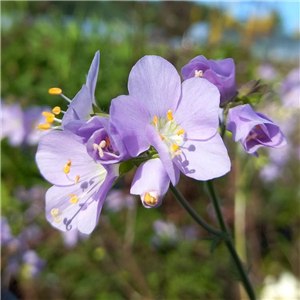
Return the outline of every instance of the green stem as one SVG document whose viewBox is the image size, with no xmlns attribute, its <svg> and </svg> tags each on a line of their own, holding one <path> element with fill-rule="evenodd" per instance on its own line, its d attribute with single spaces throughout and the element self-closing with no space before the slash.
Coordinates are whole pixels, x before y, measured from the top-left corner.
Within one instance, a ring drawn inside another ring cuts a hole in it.
<svg viewBox="0 0 300 300">
<path fill-rule="evenodd" d="M 245 289 L 248 294 L 248 295 L 251 300 L 255 300 L 256 299 L 254 291 L 246 272 L 239 258 L 234 246 L 231 238 L 227 238 L 229 239 L 225 239 L 225 243 L 229 251 L 238 271 L 243 284 Z M 209 194 L 215 209 L 218 220 L 221 228 L 224 234 L 228 234 L 229 235 L 226 225 L 223 218 L 217 197 L 213 186 L 213 182 L 212 181 L 208 181 L 206 182 Z"/>
<path fill-rule="evenodd" d="M 216 229 L 212 227 L 201 218 L 189 204 L 181 194 L 178 189 L 171 184 L 170 187 L 171 190 L 177 199 L 180 203 L 191 216 L 198 224 L 206 230 L 213 235 L 218 236 L 224 235 L 223 234 L 223 232 Z"/>
</svg>

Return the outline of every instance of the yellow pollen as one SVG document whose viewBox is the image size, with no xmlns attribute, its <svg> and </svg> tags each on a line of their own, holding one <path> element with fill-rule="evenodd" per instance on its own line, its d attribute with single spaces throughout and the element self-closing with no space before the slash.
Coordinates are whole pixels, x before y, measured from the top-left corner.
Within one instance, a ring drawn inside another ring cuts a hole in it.
<svg viewBox="0 0 300 300">
<path fill-rule="evenodd" d="M 157 203 L 157 199 L 149 194 L 150 193 L 145 193 L 144 201 L 149 205 L 155 205 Z"/>
<path fill-rule="evenodd" d="M 53 113 L 44 111 L 43 113 L 42 111 L 42 115 L 46 117 L 54 117 Z"/>
<path fill-rule="evenodd" d="M 63 172 L 66 174 L 68 174 L 70 171 L 70 167 L 67 163 L 63 168 Z"/>
<path fill-rule="evenodd" d="M 172 110 L 169 110 L 167 113 L 167 117 L 169 121 L 173 120 Z"/>
<path fill-rule="evenodd" d="M 174 152 L 176 152 L 179 148 L 180 147 L 176 144 L 173 144 L 171 147 Z"/>
<path fill-rule="evenodd" d="M 80 179 L 80 176 L 78 174 L 75 179 L 75 183 L 76 185 L 79 181 Z"/>
<path fill-rule="evenodd" d="M 185 132 L 185 130 L 184 129 L 180 129 L 177 133 L 178 136 L 184 134 Z"/>
<path fill-rule="evenodd" d="M 55 88 L 50 88 L 48 91 L 49 94 L 54 95 L 60 95 L 62 92 L 63 91 L 59 88 L 53 87 Z"/>
<path fill-rule="evenodd" d="M 154 116 L 153 119 L 153 123 L 155 126 L 158 120 L 157 116 Z"/>
<path fill-rule="evenodd" d="M 51 123 L 55 122 L 54 121 L 54 114 L 53 116 L 49 116 L 46 118 L 46 122 Z"/>
<path fill-rule="evenodd" d="M 51 125 L 49 124 L 41 124 L 37 126 L 37 128 L 43 130 L 47 130 L 51 128 Z"/>
<path fill-rule="evenodd" d="M 68 162 L 67 165 L 70 166 L 71 166 L 72 163 L 70 158 L 69 160 L 68 158 Z"/>
<path fill-rule="evenodd" d="M 195 70 L 195 77 L 203 77 L 203 71 L 201 70 L 197 71 L 199 70 Z"/>
<path fill-rule="evenodd" d="M 69 196 L 73 197 L 70 199 L 70 201 L 73 205 L 74 204 L 78 203 L 79 199 L 78 198 L 75 194 L 70 194 Z"/>
<path fill-rule="evenodd" d="M 61 110 L 62 109 L 58 106 L 54 107 L 52 110 L 53 114 L 57 115 L 60 114 Z"/>
<path fill-rule="evenodd" d="M 51 211 L 51 215 L 55 218 L 60 215 L 59 210 L 60 209 L 52 209 Z"/>
<path fill-rule="evenodd" d="M 158 132 L 158 134 L 163 141 L 165 138 L 162 134 Z"/>
</svg>

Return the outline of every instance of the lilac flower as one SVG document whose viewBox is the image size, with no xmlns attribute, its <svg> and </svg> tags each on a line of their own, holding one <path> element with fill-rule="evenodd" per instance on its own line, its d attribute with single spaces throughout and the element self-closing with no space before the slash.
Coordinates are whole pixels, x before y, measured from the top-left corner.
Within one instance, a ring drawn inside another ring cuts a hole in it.
<svg viewBox="0 0 300 300">
<path fill-rule="evenodd" d="M 219 93 L 216 87 L 205 79 L 199 78 L 194 78 L 187 80 L 181 85 L 180 78 L 176 70 L 169 62 L 158 56 L 145 56 L 132 68 L 128 81 L 129 96 L 120 96 L 112 101 L 110 112 L 112 123 L 118 130 L 130 155 L 134 157 L 149 149 L 151 145 L 157 150 L 163 168 L 160 163 L 151 161 L 141 165 L 134 180 L 131 192 L 145 195 L 149 194 L 153 187 L 162 189 L 157 195 L 161 198 L 168 180 L 163 171 L 167 174 L 173 185 L 178 183 L 180 171 L 188 176 L 198 180 L 206 180 L 222 176 L 230 170 L 230 161 L 225 147 L 222 140 L 217 132 L 218 127 L 219 101 Z M 138 178 L 140 174 L 148 177 L 151 188 L 147 189 L 146 180 Z M 161 182 L 151 183 L 151 181 L 158 181 L 158 177 Z M 143 171 L 143 168 L 151 170 L 148 172 Z M 160 201 L 154 200 L 154 206 Z M 150 204 L 152 198 L 148 197 Z M 139 179 L 139 184 L 134 184 Z"/>
<path fill-rule="evenodd" d="M 44 260 L 40 258 L 39 257 L 36 252 L 32 250 L 29 250 L 25 252 L 22 259 L 24 265 L 23 266 L 23 275 L 24 275 L 28 278 L 36 278 L 40 273 L 45 266 L 45 260 Z"/>
<path fill-rule="evenodd" d="M 159 248 L 165 246 L 174 246 L 178 243 L 179 237 L 178 232 L 175 226 L 172 222 L 165 222 L 161 220 L 158 220 L 154 222 L 153 226 L 155 233 L 151 241 L 154 245 L 155 247 Z"/>
<path fill-rule="evenodd" d="M 260 78 L 268 81 L 272 81 L 275 80 L 278 75 L 278 73 L 274 67 L 270 64 L 261 64 L 256 70 L 256 72 L 259 77 Z"/>
<path fill-rule="evenodd" d="M 113 212 L 117 212 L 123 209 L 124 208 L 132 209 L 134 208 L 136 204 L 136 200 L 134 196 L 127 194 L 120 190 L 112 189 L 109 193 L 105 201 L 105 206 L 109 211 Z"/>
<path fill-rule="evenodd" d="M 79 126 L 87 121 L 88 117 L 89 119 L 93 113 L 93 108 L 96 104 L 94 94 L 97 81 L 99 66 L 100 57 L 100 53 L 101 52 L 97 51 L 94 57 L 87 76 L 86 82 L 72 100 L 65 96 L 60 88 L 53 88 L 49 89 L 49 93 L 53 95 L 60 95 L 69 102 L 67 111 L 63 111 L 60 107 L 57 106 L 53 108 L 52 112 L 45 111 L 43 114 L 46 118 L 46 123 L 39 125 L 39 129 L 43 130 L 64 128 L 67 123 L 73 122 L 77 123 Z M 61 120 L 55 117 L 61 113 L 65 114 Z M 50 126 L 55 122 L 59 124 L 59 125 L 52 127 Z M 75 126 L 74 124 L 72 128 Z"/>
<path fill-rule="evenodd" d="M 282 83 L 280 92 L 283 104 L 287 107 L 292 107 L 299 108 L 300 100 L 299 101 L 300 89 L 300 68 L 296 68 L 291 71 L 283 81 Z"/>
<path fill-rule="evenodd" d="M 282 172 L 282 168 L 281 168 L 277 165 L 273 163 L 271 163 L 266 165 L 261 169 L 259 174 L 261 179 L 265 182 L 271 182 L 275 180 L 280 176 Z"/>
<path fill-rule="evenodd" d="M 184 80 L 194 77 L 201 77 L 206 79 L 217 87 L 221 95 L 220 102 L 222 104 L 226 102 L 232 98 L 237 94 L 235 83 L 235 67 L 233 59 L 229 58 L 220 61 L 208 60 L 202 55 L 194 58 L 186 65 L 182 69 L 182 76 Z"/>
<path fill-rule="evenodd" d="M 76 246 L 79 240 L 83 239 L 84 240 L 88 238 L 88 235 L 83 234 L 76 229 L 74 229 L 74 230 L 62 232 L 63 241 L 65 246 L 70 249 Z"/>
<path fill-rule="evenodd" d="M 14 238 L 11 233 L 11 230 L 7 220 L 5 217 L 1 216 L 1 242 L 2 246 L 9 244 Z"/>
<path fill-rule="evenodd" d="M 7 137 L 9 145 L 14 146 L 19 146 L 23 143 L 25 135 L 24 120 L 24 114 L 19 104 L 8 105 L 1 101 L 1 139 Z"/>
<path fill-rule="evenodd" d="M 45 179 L 55 185 L 46 192 L 46 218 L 53 226 L 63 231 L 67 231 L 77 228 L 81 233 L 90 234 L 97 224 L 104 200 L 108 191 L 111 187 L 118 176 L 118 171 L 119 165 L 102 165 L 95 162 L 88 154 L 84 145 L 72 138 L 72 136 L 64 132 L 52 131 L 41 138 L 36 156 L 37 163 L 41 173 Z"/>
<path fill-rule="evenodd" d="M 248 153 L 255 156 L 258 156 L 256 150 L 261 147 L 269 147 L 278 148 L 282 147 L 286 144 L 286 140 L 279 127 L 263 114 L 258 112 L 254 112 L 254 111 L 249 104 L 245 104 L 247 105 L 238 106 L 230 109 L 228 114 L 227 123 L 227 130 L 232 132 L 234 141 L 240 141 L 243 146 Z"/>
</svg>

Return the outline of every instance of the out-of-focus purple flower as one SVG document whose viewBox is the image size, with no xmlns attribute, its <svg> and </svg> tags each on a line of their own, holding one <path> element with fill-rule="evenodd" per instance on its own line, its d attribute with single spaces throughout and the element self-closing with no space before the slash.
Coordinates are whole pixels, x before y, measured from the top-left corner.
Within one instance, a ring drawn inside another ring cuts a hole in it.
<svg viewBox="0 0 300 300">
<path fill-rule="evenodd" d="M 101 165 L 95 162 L 88 154 L 85 146 L 73 138 L 67 133 L 59 131 L 52 131 L 41 138 L 36 156 L 36 160 L 41 173 L 45 178 L 54 185 L 46 192 L 46 218 L 53 226 L 63 231 L 68 231 L 76 228 L 81 232 L 85 234 L 90 234 L 94 229 L 98 221 L 101 210 L 108 191 L 112 186 L 119 173 L 119 165 Z"/>
<path fill-rule="evenodd" d="M 14 238 L 11 233 L 11 230 L 7 220 L 5 217 L 1 216 L 1 242 L 2 246 L 9 244 Z"/>
<path fill-rule="evenodd" d="M 261 179 L 266 182 L 271 182 L 277 179 L 282 173 L 282 167 L 281 169 L 278 165 L 271 163 L 266 165 L 261 169 L 259 174 Z"/>
<path fill-rule="evenodd" d="M 90 236 L 85 234 L 84 234 L 80 232 L 76 229 L 74 229 L 74 230 L 62 232 L 63 241 L 65 246 L 68 248 L 72 248 L 76 246 L 79 240 L 84 240 L 88 238 Z"/>
<path fill-rule="evenodd" d="M 171 222 L 165 222 L 161 220 L 158 220 L 154 222 L 153 227 L 155 234 L 151 240 L 154 246 L 158 248 L 162 247 L 163 246 L 174 246 L 178 243 L 179 237 L 177 229 L 175 225 Z"/>
<path fill-rule="evenodd" d="M 1 139 L 6 138 L 7 136 L 9 145 L 14 146 L 19 146 L 23 143 L 25 136 L 26 132 L 24 126 L 24 114 L 19 104 L 8 105 L 1 101 Z"/>
<path fill-rule="evenodd" d="M 45 266 L 45 260 L 44 260 L 40 258 L 39 257 L 36 252 L 32 250 L 29 250 L 25 252 L 22 258 L 23 266 L 23 275 L 24 275 L 29 278 L 36 278 L 40 273 Z"/>
<path fill-rule="evenodd" d="M 202 55 L 200 55 L 191 60 L 188 64 L 183 67 L 181 71 L 184 80 L 194 77 L 201 77 L 206 79 L 217 87 L 221 95 L 220 102 L 222 104 L 226 102 L 232 98 L 237 94 L 235 83 L 235 67 L 233 59 L 229 58 L 219 61 L 211 60 L 213 59 L 208 60 Z"/>
<path fill-rule="evenodd" d="M 256 69 L 256 73 L 259 78 L 268 81 L 273 81 L 277 78 L 278 74 L 278 73 L 274 67 L 270 64 L 262 64 Z"/>
<path fill-rule="evenodd" d="M 173 65 L 161 57 L 155 56 L 146 56 L 137 62 L 130 72 L 128 84 L 129 96 L 120 96 L 112 101 L 110 112 L 112 123 L 118 130 L 130 155 L 134 157 L 149 149 L 151 145 L 156 149 L 164 169 L 173 185 L 176 185 L 179 179 L 180 171 L 186 175 L 198 180 L 206 180 L 222 176 L 230 170 L 230 162 L 227 151 L 221 138 L 217 132 L 219 121 L 219 91 L 213 84 L 202 78 L 192 78 L 185 81 L 181 84 L 179 75 Z M 148 184 L 155 186 L 165 186 L 166 175 L 160 175 L 164 183 L 150 183 L 157 180 L 158 174 L 163 171 L 160 163 L 151 163 L 147 162 L 139 168 L 149 168 L 151 172 Z M 152 188 L 146 188 L 146 181 L 141 192 L 151 194 L 148 203 L 153 202 L 153 206 L 158 205 L 156 196 L 151 196 Z M 159 198 L 163 197 L 160 190 L 155 190 Z M 147 174 L 141 170 L 137 171 L 142 174 Z M 139 195 L 141 191 L 136 191 Z"/>
<path fill-rule="evenodd" d="M 108 195 L 105 201 L 105 208 L 114 213 L 119 211 L 123 209 L 124 208 L 132 209 L 134 208 L 136 204 L 136 200 L 134 196 L 127 194 L 120 190 L 112 189 L 108 194 Z"/>
<path fill-rule="evenodd" d="M 284 79 L 282 83 L 280 92 L 283 104 L 288 107 L 292 107 L 299 108 L 300 106 L 300 68 L 296 68 L 290 71 L 290 72 L 285 79 Z"/>
<path fill-rule="evenodd" d="M 256 150 L 261 147 L 269 147 L 278 148 L 282 147 L 286 144 L 286 140 L 279 127 L 263 114 L 258 112 L 254 112 L 254 111 L 249 104 L 245 104 L 247 105 L 238 106 L 230 109 L 228 114 L 227 123 L 227 130 L 232 132 L 234 141 L 240 141 L 246 151 L 251 155 L 258 156 Z"/>
</svg>

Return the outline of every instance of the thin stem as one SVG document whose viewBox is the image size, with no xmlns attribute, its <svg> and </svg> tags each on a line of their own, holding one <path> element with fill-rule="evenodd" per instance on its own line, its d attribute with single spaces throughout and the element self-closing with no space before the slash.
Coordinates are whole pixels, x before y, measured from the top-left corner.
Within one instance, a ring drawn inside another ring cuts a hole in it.
<svg viewBox="0 0 300 300">
<path fill-rule="evenodd" d="M 236 251 L 231 238 L 227 238 L 229 239 L 225 239 L 225 243 L 229 251 L 234 262 L 239 273 L 245 289 L 247 291 L 248 295 L 251 300 L 255 300 L 256 299 L 254 291 L 244 268 L 241 261 L 240 260 Z M 213 186 L 213 182 L 212 181 L 208 181 L 206 182 L 209 194 L 215 209 L 218 220 L 221 228 L 224 234 L 228 234 L 229 235 L 226 225 L 223 218 L 217 197 Z"/>
<path fill-rule="evenodd" d="M 224 235 L 223 234 L 223 232 L 216 229 L 211 226 L 202 219 L 189 204 L 181 194 L 178 189 L 171 184 L 170 187 L 171 191 L 172 191 L 176 198 L 180 203 L 186 210 L 197 223 L 206 230 L 213 235 L 218 236 Z"/>
</svg>

